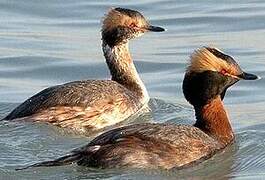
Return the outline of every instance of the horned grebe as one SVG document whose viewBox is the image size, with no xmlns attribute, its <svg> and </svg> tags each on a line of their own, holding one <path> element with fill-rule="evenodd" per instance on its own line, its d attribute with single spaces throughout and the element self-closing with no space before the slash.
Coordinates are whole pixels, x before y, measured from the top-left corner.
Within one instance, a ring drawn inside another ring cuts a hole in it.
<svg viewBox="0 0 265 180">
<path fill-rule="evenodd" d="M 102 48 L 113 80 L 91 80 L 77 81 L 55 86 L 45 89 L 27 100 L 16 108 L 8 115 L 4 118 L 5 120 L 20 119 L 47 122 L 57 126 L 70 128 L 82 132 L 88 133 L 115 124 L 124 120 L 138 111 L 149 101 L 149 96 L 143 83 L 140 78 L 132 61 L 128 46 L 129 40 L 142 35 L 148 31 L 160 32 L 165 30 L 163 28 L 150 25 L 143 15 L 136 11 L 128 9 L 116 8 L 109 11 L 103 21 L 102 30 Z"/>
<path fill-rule="evenodd" d="M 70 155 L 65 156 L 53 161 L 49 161 L 36 164 L 28 167 L 51 166 L 58 166 L 75 162 L 79 165 L 104 168 L 119 168 L 123 167 L 144 168 L 162 168 L 166 169 L 177 168 L 183 168 L 209 158 L 222 149 L 234 142 L 234 135 L 226 112 L 222 100 L 227 89 L 241 79 L 250 80 L 256 80 L 257 76 L 243 72 L 234 59 L 215 48 L 205 47 L 194 52 L 191 57 L 190 65 L 187 69 L 183 83 L 183 90 L 185 97 L 194 107 L 197 121 L 194 126 L 185 125 L 151 124 L 152 123 L 130 125 L 111 130 L 100 135 L 93 140 L 87 145 L 79 149 L 74 150 Z"/>
</svg>

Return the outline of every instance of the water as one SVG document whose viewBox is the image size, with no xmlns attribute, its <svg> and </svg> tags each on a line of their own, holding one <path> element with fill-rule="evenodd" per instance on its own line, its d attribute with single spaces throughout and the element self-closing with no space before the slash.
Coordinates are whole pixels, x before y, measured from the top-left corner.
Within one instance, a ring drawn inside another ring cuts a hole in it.
<svg viewBox="0 0 265 180">
<path fill-rule="evenodd" d="M 111 7 L 120 6 L 140 10 L 153 24 L 165 27 L 168 31 L 161 33 L 149 33 L 142 37 L 131 42 L 130 46 L 137 68 L 146 85 L 152 99 L 151 103 L 153 120 L 157 122 L 184 123 L 193 123 L 193 108 L 185 101 L 181 89 L 181 84 L 189 54 L 196 48 L 209 44 L 217 46 L 235 57 L 246 70 L 264 77 L 265 53 L 265 26 L 264 22 L 265 14 L 265 2 L 256 0 L 232 1 L 225 0 L 217 1 L 150 0 L 130 1 L 115 0 L 111 1 L 95 0 L 86 1 L 62 0 L 47 1 L 31 0 L 1 0 L 0 6 L 0 118 L 4 116 L 20 103 L 32 95 L 49 86 L 71 81 L 90 78 L 102 79 L 110 77 L 101 52 L 100 21 L 104 13 Z M 74 165 L 52 168 L 37 168 L 19 172 L 13 171 L 16 167 L 58 157 L 77 147 L 81 146 L 87 143 L 90 139 L 44 124 L 39 124 L 15 122 L 0 122 L 0 179 L 151 179 L 174 179 L 178 178 L 195 179 L 263 179 L 265 175 L 265 120 L 264 116 L 265 98 L 264 90 L 265 82 L 264 78 L 258 81 L 250 81 L 240 82 L 229 91 L 225 101 L 237 138 L 235 145 L 227 149 L 222 153 L 199 165 L 182 171 L 169 171 L 103 170 L 91 169 Z M 139 120 L 145 120 L 149 117 L 143 117 Z"/>
</svg>

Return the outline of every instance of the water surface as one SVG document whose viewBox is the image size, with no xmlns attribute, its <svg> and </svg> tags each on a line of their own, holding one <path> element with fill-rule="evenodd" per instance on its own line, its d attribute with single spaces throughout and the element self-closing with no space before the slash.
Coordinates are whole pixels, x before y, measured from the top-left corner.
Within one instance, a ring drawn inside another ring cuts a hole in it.
<svg viewBox="0 0 265 180">
<path fill-rule="evenodd" d="M 192 107 L 185 101 L 181 89 L 182 80 L 188 58 L 194 49 L 208 44 L 217 46 L 240 62 L 242 68 L 264 78 L 265 55 L 265 2 L 256 0 L 230 1 L 226 0 L 214 1 L 152 0 L 130 1 L 115 0 L 111 1 L 95 0 L 86 1 L 62 0 L 45 1 L 35 0 L 5 1 L 1 0 L 0 6 L 0 119 L 20 103 L 37 92 L 47 87 L 66 82 L 83 79 L 106 79 L 110 76 L 101 51 L 100 22 L 105 12 L 111 7 L 120 6 L 140 10 L 153 24 L 165 27 L 168 31 L 161 33 L 149 33 L 144 36 L 133 41 L 130 45 L 134 60 L 141 77 L 145 83 L 152 99 L 150 103 L 153 111 L 151 115 L 156 122 L 184 123 L 194 123 Z M 90 139 L 44 124 L 40 124 L 0 121 L 0 179 L 151 179 L 174 179 L 178 178 L 197 179 L 263 179 L 265 175 L 265 96 L 264 92 L 265 78 L 258 81 L 241 81 L 228 92 L 225 101 L 237 137 L 236 144 L 228 148 L 224 152 L 197 166 L 182 171 L 112 170 L 102 170 L 79 167 L 74 165 L 50 168 L 37 168 L 17 172 L 13 170 L 20 166 L 58 157 L 72 150 L 87 143 Z M 151 117 L 138 117 L 144 120 Z"/>
</svg>

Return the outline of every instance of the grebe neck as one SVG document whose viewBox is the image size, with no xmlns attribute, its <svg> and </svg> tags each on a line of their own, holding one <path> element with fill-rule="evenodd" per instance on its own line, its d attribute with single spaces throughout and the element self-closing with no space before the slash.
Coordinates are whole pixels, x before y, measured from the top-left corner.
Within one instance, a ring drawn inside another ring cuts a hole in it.
<svg viewBox="0 0 265 180">
<path fill-rule="evenodd" d="M 111 74 L 113 82 L 114 81 L 115 81 L 124 86 L 128 89 L 135 93 L 142 98 L 142 103 L 147 103 L 149 99 L 149 96 L 146 89 L 144 84 L 140 78 L 138 73 L 135 67 L 129 51 L 128 42 L 123 43 L 110 47 L 104 40 L 102 46 L 105 58 Z"/>
<path fill-rule="evenodd" d="M 199 128 L 207 134 L 218 140 L 222 145 L 224 147 L 229 144 L 233 142 L 234 138 L 233 130 L 232 129 L 231 125 L 222 101 L 220 96 L 217 97 L 210 102 L 202 107 L 195 107 L 195 111 L 197 120 L 194 126 L 198 127 Z"/>
</svg>

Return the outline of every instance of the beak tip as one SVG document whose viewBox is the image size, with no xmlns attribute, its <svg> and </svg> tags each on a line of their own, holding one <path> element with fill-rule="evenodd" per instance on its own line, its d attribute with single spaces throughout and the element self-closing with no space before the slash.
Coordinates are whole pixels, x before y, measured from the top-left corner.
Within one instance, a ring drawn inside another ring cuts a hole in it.
<svg viewBox="0 0 265 180">
<path fill-rule="evenodd" d="M 155 26 L 150 25 L 147 29 L 147 30 L 155 32 L 162 32 L 167 30 L 161 27 Z"/>
<path fill-rule="evenodd" d="M 258 80 L 262 78 L 256 75 L 244 72 L 238 77 L 245 80 Z"/>
</svg>

